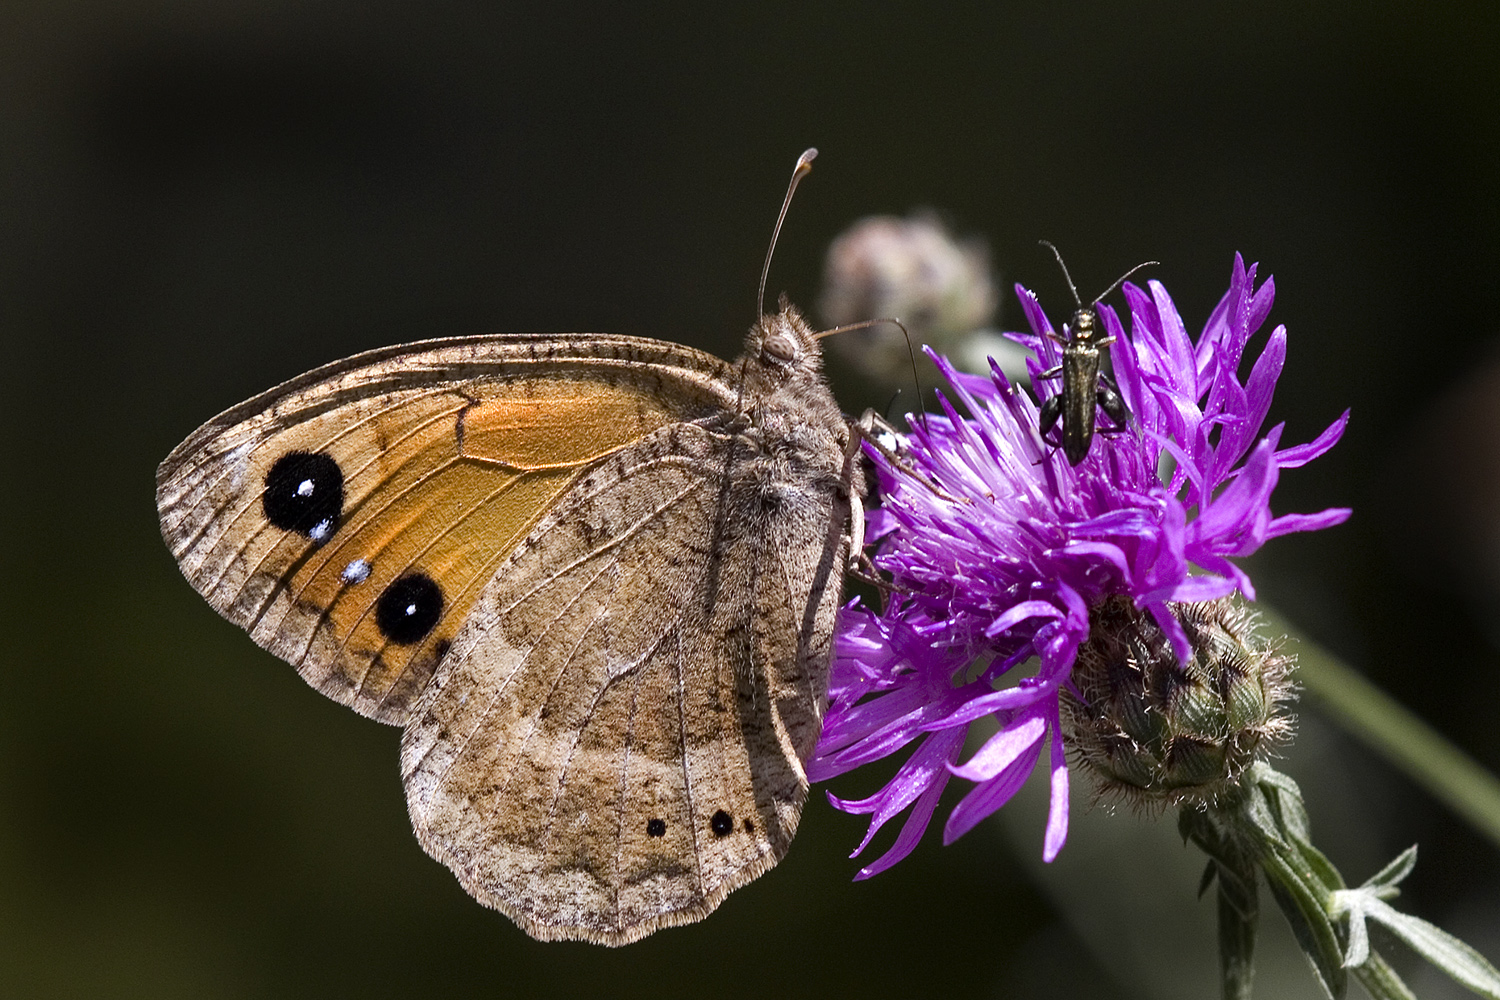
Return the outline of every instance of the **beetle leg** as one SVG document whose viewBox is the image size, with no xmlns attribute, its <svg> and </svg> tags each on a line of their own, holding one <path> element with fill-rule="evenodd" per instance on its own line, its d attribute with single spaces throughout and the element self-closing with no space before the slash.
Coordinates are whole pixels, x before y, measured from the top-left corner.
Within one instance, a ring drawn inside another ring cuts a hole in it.
<svg viewBox="0 0 1500 1000">
<path fill-rule="evenodd" d="M 1131 414 L 1122 398 L 1110 382 L 1107 377 L 1101 374 L 1099 387 L 1097 391 L 1097 400 L 1099 405 L 1116 425 L 1111 431 L 1117 431 L 1125 429 L 1130 422 Z"/>
<path fill-rule="evenodd" d="M 1045 400 L 1041 406 L 1039 416 L 1039 433 L 1044 439 L 1056 424 L 1062 412 L 1063 397 L 1060 392 Z"/>
</svg>

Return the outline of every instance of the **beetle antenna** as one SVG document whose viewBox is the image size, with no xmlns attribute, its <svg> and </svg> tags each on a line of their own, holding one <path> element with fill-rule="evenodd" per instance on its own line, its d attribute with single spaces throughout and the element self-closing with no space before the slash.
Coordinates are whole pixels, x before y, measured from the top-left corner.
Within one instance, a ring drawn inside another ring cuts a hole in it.
<svg viewBox="0 0 1500 1000">
<path fill-rule="evenodd" d="M 1143 268 L 1150 266 L 1160 266 L 1160 261 L 1147 261 L 1136 265 L 1119 278 L 1093 301 L 1093 305 L 1097 306 L 1101 301 L 1133 275 Z"/>
<path fill-rule="evenodd" d="M 1147 261 L 1136 265 L 1122 275 L 1103 292 L 1092 301 L 1091 307 L 1096 306 L 1111 293 L 1137 272 L 1148 266 L 1159 266 L 1160 261 Z M 1064 274 L 1079 310 L 1083 308 L 1080 296 L 1058 249 L 1049 240 L 1039 240 L 1040 244 L 1045 246 L 1051 250 Z"/>
<path fill-rule="evenodd" d="M 765 315 L 764 305 L 765 291 L 772 256 L 795 189 L 803 176 L 810 172 L 812 160 L 817 156 L 817 148 L 809 148 L 801 154 L 796 163 L 772 236 L 763 267 L 758 294 L 757 315 Z"/>
<path fill-rule="evenodd" d="M 1060 253 L 1052 242 L 1045 240 L 1039 240 L 1039 244 L 1045 246 L 1052 251 L 1063 273 L 1078 307 L 1082 309 L 1082 302 L 1074 283 Z"/>
</svg>

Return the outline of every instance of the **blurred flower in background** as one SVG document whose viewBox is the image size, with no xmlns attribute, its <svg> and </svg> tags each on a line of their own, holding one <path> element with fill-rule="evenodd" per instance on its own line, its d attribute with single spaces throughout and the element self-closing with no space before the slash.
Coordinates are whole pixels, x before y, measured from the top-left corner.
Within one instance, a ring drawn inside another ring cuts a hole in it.
<svg viewBox="0 0 1500 1000">
<path fill-rule="evenodd" d="M 957 240 L 934 212 L 918 211 L 907 217 L 871 216 L 856 222 L 831 244 L 826 259 L 818 312 L 829 328 L 879 318 L 898 318 L 910 332 L 914 342 L 910 347 L 899 329 L 886 323 L 832 337 L 825 342 L 830 350 L 883 389 L 910 389 L 913 350 L 927 344 L 963 371 L 988 372 L 991 356 L 1011 375 L 1024 373 L 1026 352 L 991 328 L 999 302 L 986 244 L 978 238 Z M 937 371 L 917 352 L 923 378 L 930 380 Z"/>
</svg>

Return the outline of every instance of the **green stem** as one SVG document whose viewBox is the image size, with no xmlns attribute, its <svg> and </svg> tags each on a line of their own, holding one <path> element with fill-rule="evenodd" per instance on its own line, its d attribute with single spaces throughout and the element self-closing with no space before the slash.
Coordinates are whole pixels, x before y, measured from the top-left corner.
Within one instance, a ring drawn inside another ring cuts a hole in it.
<svg viewBox="0 0 1500 1000">
<path fill-rule="evenodd" d="M 1306 638 L 1279 614 L 1260 604 L 1258 608 L 1269 632 L 1284 632 L 1297 643 L 1295 650 L 1299 665 L 1295 676 L 1315 703 L 1351 733 L 1385 757 L 1500 846 L 1500 780 L 1446 739 L 1443 735 L 1326 650 Z"/>
<path fill-rule="evenodd" d="M 1258 925 L 1257 870 L 1253 860 L 1240 855 L 1237 872 L 1220 865 L 1218 881 L 1217 910 L 1223 1000 L 1250 1000 L 1252 993 L 1254 949 Z"/>
</svg>

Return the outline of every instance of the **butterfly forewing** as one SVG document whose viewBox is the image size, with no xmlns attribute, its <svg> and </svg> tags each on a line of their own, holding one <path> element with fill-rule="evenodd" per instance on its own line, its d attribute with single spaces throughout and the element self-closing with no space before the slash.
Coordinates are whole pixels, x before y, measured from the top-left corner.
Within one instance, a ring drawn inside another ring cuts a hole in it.
<svg viewBox="0 0 1500 1000">
<path fill-rule="evenodd" d="M 578 338 L 492 337 L 420 344 L 351 358 L 288 383 L 213 419 L 169 455 L 158 471 L 158 502 L 164 535 L 190 582 L 225 616 L 248 630 L 258 643 L 292 663 L 315 688 L 367 715 L 399 725 L 474 601 L 506 555 L 590 462 L 654 429 L 724 408 L 723 362 L 690 349 L 633 338 Z"/>
</svg>

